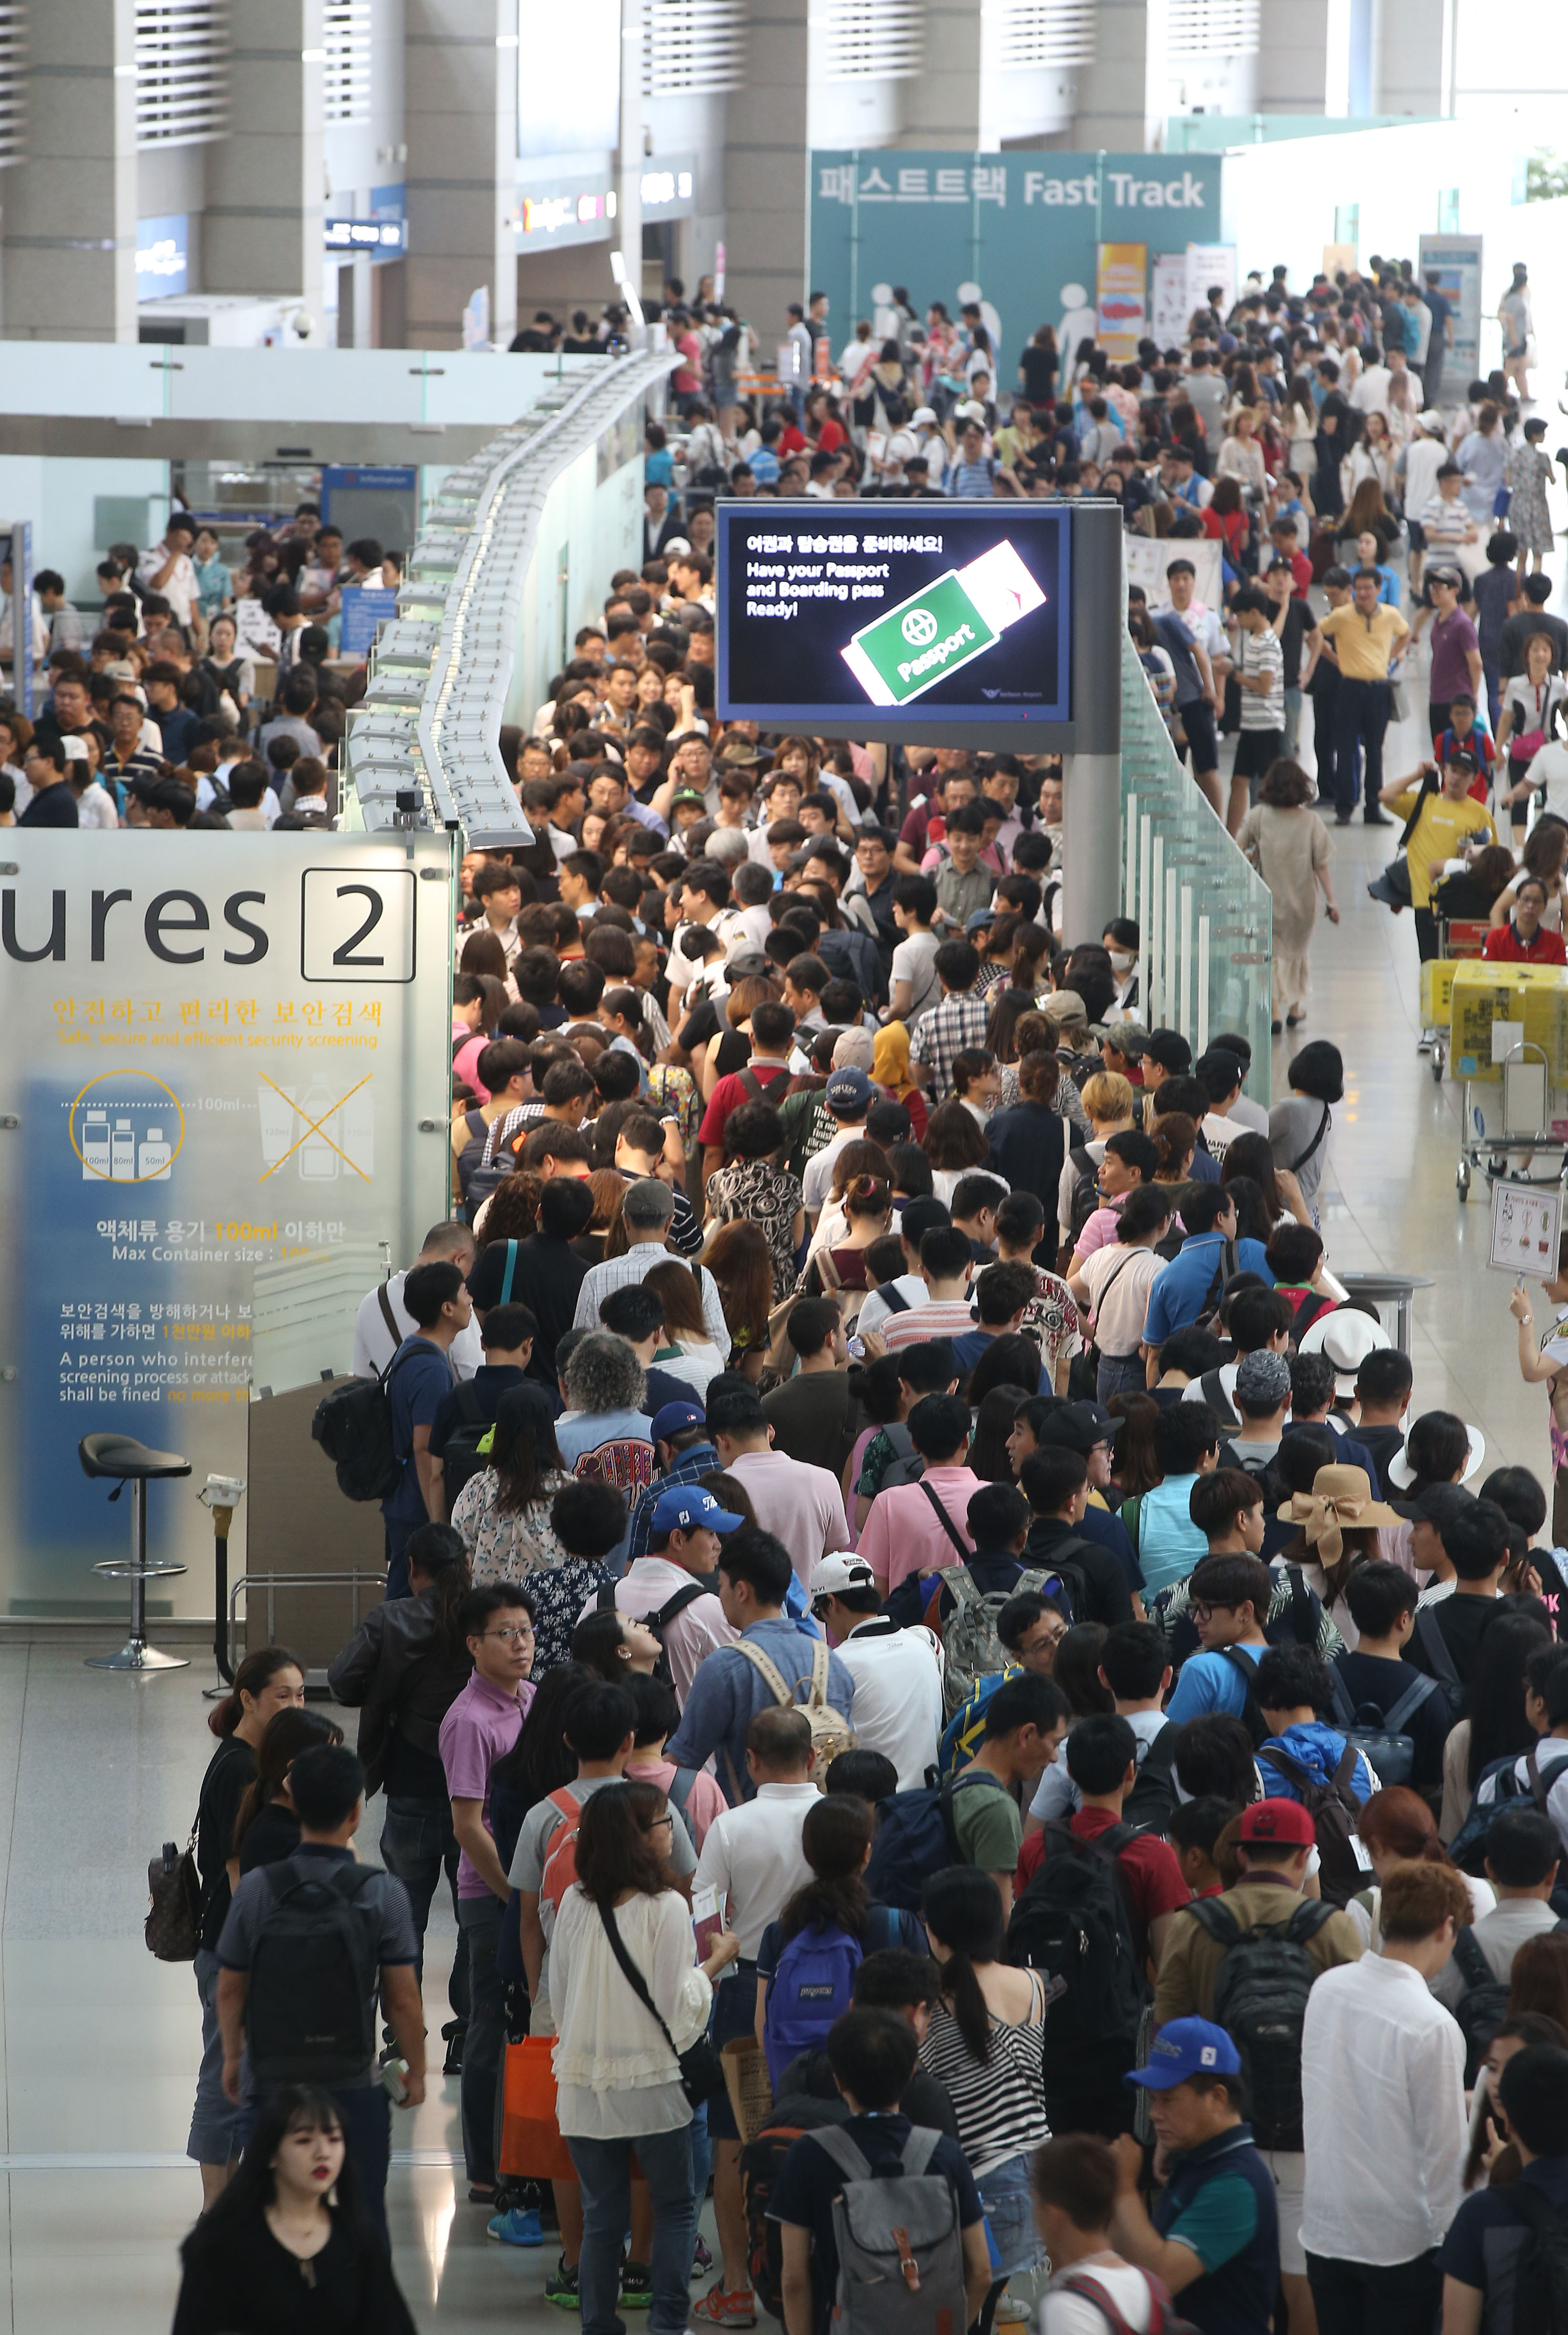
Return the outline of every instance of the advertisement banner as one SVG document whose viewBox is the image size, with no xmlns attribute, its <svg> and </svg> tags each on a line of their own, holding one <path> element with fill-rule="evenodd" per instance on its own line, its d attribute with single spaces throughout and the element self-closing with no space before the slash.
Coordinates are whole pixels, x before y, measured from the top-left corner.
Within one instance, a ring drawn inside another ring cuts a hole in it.
<svg viewBox="0 0 1568 2335">
<path fill-rule="evenodd" d="M 1111 358 L 1123 363 L 1136 356 L 1138 342 L 1147 332 L 1147 247 L 1143 243 L 1099 244 L 1097 252 L 1097 308 L 1099 342 Z"/>
<path fill-rule="evenodd" d="M 372 586 L 344 586 L 341 591 L 341 628 L 339 654 L 345 657 L 366 658 L 382 625 L 396 616 L 397 596 L 395 590 Z"/>
<path fill-rule="evenodd" d="M 831 346 L 841 353 L 853 339 L 857 320 L 872 320 L 881 339 L 895 286 L 905 289 L 919 319 L 938 300 L 956 323 L 964 304 L 977 304 L 998 351 L 998 388 L 1014 389 L 1021 350 L 1041 323 L 1050 323 L 1064 353 L 1096 333 L 1096 247 L 1122 239 L 1142 242 L 1151 257 L 1215 244 L 1220 231 L 1222 156 L 1026 151 L 978 153 L 879 150 L 815 150 L 810 156 L 808 284 L 828 295 Z"/>
<path fill-rule="evenodd" d="M 1237 298 L 1238 281 L 1236 250 L 1233 244 L 1194 242 L 1186 247 L 1188 312 L 1207 304 L 1210 291 L 1219 290 L 1218 308 L 1222 317 L 1227 317 Z"/>
<path fill-rule="evenodd" d="M 1452 310 L 1453 341 L 1443 352 L 1442 371 L 1449 384 L 1466 383 L 1480 373 L 1481 285 L 1484 239 L 1478 236 L 1421 234 L 1418 245 L 1418 269 L 1423 285 L 1430 273 L 1437 277 L 1436 287 L 1447 300 Z"/>
<path fill-rule="evenodd" d="M 123 1553 L 126 1512 L 81 1473 L 76 1444 L 87 1433 L 116 1430 L 191 1460 L 192 1479 L 153 1487 L 149 1499 L 149 1554 L 191 1566 L 170 1588 L 176 1612 L 210 1612 L 212 1526 L 195 1497 L 208 1472 L 246 1477 L 248 1402 L 350 1366 L 353 1310 L 386 1268 L 410 1262 L 427 1226 L 445 1216 L 450 1104 L 450 854 L 445 837 L 270 836 L 253 849 L 228 834 L 6 831 L 0 867 L 0 1005 L 8 1039 L 0 1080 L 0 1143 L 15 1146 L 4 1184 L 0 1277 L 8 1331 L 0 1360 L 0 1610 L 32 1613 L 119 1607 L 91 1565 Z M 240 1503 L 232 1569 L 237 1576 L 246 1509 Z"/>
<path fill-rule="evenodd" d="M 1156 257 L 1151 269 L 1150 330 L 1162 351 L 1184 342 L 1192 308 L 1188 296 L 1186 254 L 1163 254 Z"/>
<path fill-rule="evenodd" d="M 1070 632 L 1070 505 L 1011 500 L 846 506 L 781 502 L 764 507 L 733 500 L 719 504 L 716 694 L 721 716 L 796 727 L 806 722 L 843 723 L 869 707 L 909 709 L 907 735 L 918 736 L 926 720 L 985 723 L 1068 720 Z"/>
</svg>

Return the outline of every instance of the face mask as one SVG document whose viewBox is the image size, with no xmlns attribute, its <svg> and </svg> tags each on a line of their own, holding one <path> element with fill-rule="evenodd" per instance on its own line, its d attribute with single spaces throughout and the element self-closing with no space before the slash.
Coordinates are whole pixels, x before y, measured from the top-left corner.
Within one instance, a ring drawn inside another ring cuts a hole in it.
<svg viewBox="0 0 1568 2335">
<path fill-rule="evenodd" d="M 1130 971 L 1136 963 L 1136 959 L 1133 955 L 1112 951 L 1110 954 L 1110 963 L 1114 973 L 1121 974 Z"/>
</svg>

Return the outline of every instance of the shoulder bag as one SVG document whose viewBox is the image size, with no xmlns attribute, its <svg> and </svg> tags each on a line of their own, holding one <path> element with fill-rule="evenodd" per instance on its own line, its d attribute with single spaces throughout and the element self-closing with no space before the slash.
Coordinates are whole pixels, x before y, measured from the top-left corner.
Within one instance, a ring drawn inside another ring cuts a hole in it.
<svg viewBox="0 0 1568 2335">
<path fill-rule="evenodd" d="M 644 1978 L 628 1952 L 619 1933 L 613 1908 L 601 1906 L 598 1910 L 611 1949 L 630 1987 L 655 2021 L 678 2065 L 681 2086 L 693 2110 L 726 2088 L 721 2059 L 708 2033 L 701 2033 L 683 2053 L 677 2050 L 665 2022 L 653 2003 Z"/>
</svg>

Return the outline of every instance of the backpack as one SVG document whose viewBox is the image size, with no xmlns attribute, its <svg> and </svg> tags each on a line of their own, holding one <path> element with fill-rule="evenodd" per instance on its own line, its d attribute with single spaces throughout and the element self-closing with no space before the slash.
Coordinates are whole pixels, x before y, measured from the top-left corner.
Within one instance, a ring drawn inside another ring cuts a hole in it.
<svg viewBox="0 0 1568 2335">
<path fill-rule="evenodd" d="M 800 1930 L 784 1945 L 767 1991 L 764 2026 L 764 2046 L 770 2081 L 777 2092 L 782 2070 L 803 2050 L 823 2046 L 835 2019 L 853 2006 L 854 1980 L 865 1956 L 861 1942 L 837 1923 L 813 1923 Z"/>
<path fill-rule="evenodd" d="M 693 1768 L 677 1766 L 666 1797 L 669 1806 L 678 1813 L 694 1851 L 699 1847 L 694 1824 L 688 1812 L 688 1803 L 692 1787 L 701 1771 Z"/>
<path fill-rule="evenodd" d="M 905 2140 L 896 2173 L 877 2178 L 860 2150 L 840 2127 L 829 2125 L 808 2136 L 845 2175 L 844 2185 L 832 2199 L 832 2220 L 839 2268 L 832 2320 L 834 2335 L 951 2335 L 967 2323 L 963 2246 L 956 2196 L 946 2175 L 927 2171 L 942 2135 L 914 2126 Z"/>
<path fill-rule="evenodd" d="M 1002 1670 L 977 1681 L 973 1692 L 943 1730 L 938 1751 L 938 1773 L 944 1776 L 961 1771 L 972 1759 L 982 1738 L 986 1709 L 991 1696 L 1005 1679 L 1020 1674 L 1020 1665 L 1009 1663 Z"/>
<path fill-rule="evenodd" d="M 1091 1840 L 1080 1839 L 1065 1823 L 1046 1823 L 1047 1855 L 1012 1910 L 1007 1934 L 1007 1960 L 1017 1966 L 1037 1969 L 1047 1977 L 1043 2057 L 1057 2086 L 1069 2089 L 1074 2062 L 1101 2059 L 1108 2047 L 1133 2049 L 1149 1995 L 1144 1967 L 1147 1949 L 1137 1934 L 1119 1850 L 1136 1836 L 1131 1826 L 1115 1823 Z"/>
<path fill-rule="evenodd" d="M 321 1399 L 312 1419 L 312 1438 L 334 1464 L 338 1487 L 349 1500 L 363 1503 L 384 1501 L 396 1492 L 402 1481 L 403 1465 L 396 1451 L 390 1392 L 392 1378 L 405 1353 L 401 1344 L 383 1371 L 372 1379 L 351 1379 Z"/>
<path fill-rule="evenodd" d="M 818 1776 L 821 1777 L 836 1756 L 857 1748 L 858 1741 L 848 1720 L 828 1700 L 829 1651 L 822 1640 L 814 1640 L 808 1698 L 802 1705 L 798 1700 L 799 1681 L 792 1687 L 761 1649 L 742 1638 L 734 1641 L 733 1649 L 757 1670 L 780 1706 L 801 1708 L 808 1720 Z M 676 1595 L 684 1600 L 684 1590 Z"/>
<path fill-rule="evenodd" d="M 1262 2149 L 1302 2150 L 1302 2037 L 1307 1998 L 1319 1972 L 1304 1948 L 1335 1910 L 1324 1901 L 1305 1900 L 1286 1921 L 1244 1931 L 1223 1897 L 1195 1900 L 1186 1911 L 1224 1952 L 1215 1981 L 1212 2016 L 1236 2045 L 1251 2104 L 1255 2144 Z"/>
<path fill-rule="evenodd" d="M 897 1792 L 883 1802 L 881 1818 L 865 1875 L 868 1894 L 881 1904 L 913 1912 L 919 1909 L 924 1881 L 937 1871 L 963 1861 L 953 1822 L 954 1779 L 949 1776 L 941 1785 Z M 987 1787 L 1006 1790 L 997 1778 L 988 1778 Z"/>
<path fill-rule="evenodd" d="M 1414 1765 L 1415 1749 L 1413 1739 L 1404 1729 L 1436 1688 L 1436 1681 L 1419 1671 L 1386 1713 L 1370 1702 L 1352 1710 L 1349 1693 L 1337 1663 L 1329 1665 L 1335 1716 L 1348 1744 L 1362 1753 L 1376 1772 L 1382 1787 L 1408 1786 Z"/>
<path fill-rule="evenodd" d="M 1466 1714 L 1467 1694 L 1432 1607 L 1418 1608 L 1414 1618 L 1414 1635 L 1428 1661 L 1437 1681 L 1445 1687 L 1456 1720 Z"/>
<path fill-rule="evenodd" d="M 1515 2268 L 1515 2327 L 1532 2335 L 1568 2335 L 1568 2223 L 1544 2194 L 1528 2182 L 1515 2183 L 1507 2193 L 1510 2202 L 1527 2224 L 1529 2235 Z"/>
<path fill-rule="evenodd" d="M 1449 1846 L 1450 1859 L 1463 1871 L 1476 1878 L 1485 1878 L 1486 1842 L 1492 1820 L 1505 1808 L 1528 1793 L 1542 1814 L 1548 1813 L 1548 1797 L 1552 1783 L 1563 1770 L 1563 1762 L 1553 1762 L 1544 1778 L 1539 1770 L 1536 1745 L 1525 1751 L 1526 1779 L 1522 1785 L 1516 1774 L 1517 1755 L 1506 1755 L 1486 1767 L 1477 1781 L 1469 1814 Z M 1494 1788 L 1490 1797 L 1482 1801 L 1481 1789 L 1490 1782 Z"/>
<path fill-rule="evenodd" d="M 741 2149 L 740 2162 L 747 2229 L 747 2245 L 750 2282 L 759 2305 L 776 2320 L 783 2320 L 780 2224 L 769 2216 L 772 2192 L 785 2160 L 795 2142 L 805 2133 L 844 2121 L 847 2113 L 842 2101 L 818 2100 L 807 2094 L 795 2094 L 773 2104 L 761 2128 Z"/>
<path fill-rule="evenodd" d="M 1273 1743 L 1259 1747 L 1258 1758 L 1295 1786 L 1298 1797 L 1313 1818 L 1316 1842 L 1321 1860 L 1320 1884 L 1322 1899 L 1333 1907 L 1342 1908 L 1363 1884 L 1366 1869 L 1355 1854 L 1359 1837 L 1356 1827 L 1360 1807 L 1350 1788 L 1359 1756 L 1355 1746 L 1347 1742 L 1333 1777 L 1326 1787 L 1319 1784 L 1307 1768 Z"/>
<path fill-rule="evenodd" d="M 449 1435 L 442 1452 L 443 1490 L 449 1516 L 459 1495 L 470 1479 L 490 1464 L 489 1450 L 479 1448 L 489 1443 L 496 1422 L 485 1414 L 484 1399 L 470 1380 L 457 1388 L 459 1423 Z"/>
<path fill-rule="evenodd" d="M 456 1158 L 456 1174 L 460 1195 L 466 1198 L 472 1175 L 481 1163 L 489 1130 L 479 1109 L 476 1105 L 464 1112 L 466 1138 Z"/>
<path fill-rule="evenodd" d="M 1196 1318 L 1198 1327 L 1209 1321 L 1219 1305 L 1225 1284 L 1239 1270 L 1239 1255 L 1237 1242 L 1227 1238 L 1222 1242 L 1219 1258 Z M 1222 1392 L 1220 1400 L 1225 1412 L 1231 1408 Z M 1206 1386 L 1209 1376 L 1217 1377 L 1217 1373 L 1205 1373 L 1203 1382 Z M 1205 1391 L 1205 1400 L 1214 1400 Z"/>
<path fill-rule="evenodd" d="M 658 1640 L 661 1650 L 652 1674 L 663 1684 L 673 1685 L 673 1673 L 663 1633 L 670 1623 L 699 1597 L 710 1593 L 704 1582 L 693 1580 L 676 1591 L 663 1606 L 644 1617 L 644 1623 Z M 616 1583 L 609 1583 L 598 1592 L 595 1603 L 598 1611 L 615 1611 Z"/>
<path fill-rule="evenodd" d="M 1110 2335 L 1133 2335 L 1133 2330 L 1094 2272 L 1084 2271 L 1052 2281 L 1051 2293 L 1068 2292 L 1090 2303 L 1103 2317 Z M 1148 2299 L 1146 2335 L 1198 2335 L 1192 2322 L 1177 2316 L 1168 2291 L 1153 2273 L 1142 2271 Z"/>
<path fill-rule="evenodd" d="M 1072 1244 L 1076 1243 L 1089 1217 L 1100 1205 L 1098 1186 L 1098 1171 L 1086 1148 L 1075 1145 L 1070 1149 L 1069 1158 L 1075 1172 L 1069 1217 Z"/>
<path fill-rule="evenodd" d="M 1243 1678 L 1245 1690 L 1245 1698 L 1242 1717 L 1253 1738 L 1255 1749 L 1270 1739 L 1270 1730 L 1255 1692 L 1256 1662 L 1248 1651 L 1232 1645 L 1221 1650 L 1222 1655 Z"/>
<path fill-rule="evenodd" d="M 576 1881 L 576 1846 L 581 1813 L 581 1807 L 571 1788 L 566 1786 L 548 1795 L 549 1804 L 560 1813 L 564 1822 L 554 1829 L 543 1865 L 538 1898 L 541 1906 L 547 1903 L 557 1915 L 566 1890 Z"/>
<path fill-rule="evenodd" d="M 1510 1989 L 1508 1980 L 1498 1981 L 1469 1926 L 1457 1932 L 1452 1960 L 1465 1981 L 1465 1991 L 1452 2011 L 1466 2041 L 1466 2086 L 1468 2090 L 1476 2085 L 1487 2046 L 1506 2016 Z"/>
<path fill-rule="evenodd" d="M 916 1449 L 909 1429 L 903 1422 L 893 1422 L 883 1427 L 882 1431 L 895 1453 L 895 1458 L 884 1473 L 878 1487 L 879 1491 L 920 1481 L 924 1474 L 925 1461 Z M 885 1293 L 885 1301 L 890 1303 L 895 1293 L 890 1290 Z"/>
<path fill-rule="evenodd" d="M 944 1651 L 944 1710 L 945 1722 L 970 1699 L 979 1680 L 1005 1667 L 1007 1657 L 997 1633 L 998 1616 L 1011 1597 L 1025 1591 L 1040 1592 L 1047 1577 L 1041 1569 L 1021 1573 L 1013 1590 L 982 1593 L 965 1562 L 945 1569 L 935 1577 L 925 1625 L 937 1631 Z M 954 1599 L 954 1609 L 944 1625 L 939 1620 L 940 1598 L 944 1586 Z"/>
<path fill-rule="evenodd" d="M 354 1905 L 376 1869 L 352 1864 L 322 1872 L 292 1857 L 263 1867 L 266 1892 L 252 1951 L 246 2012 L 247 2049 L 251 2075 L 260 2085 L 340 2083 L 363 2075 L 376 2057 L 377 1928 Z"/>
<path fill-rule="evenodd" d="M 1202 1374 L 1199 1381 L 1203 1400 L 1214 1413 L 1221 1427 L 1227 1430 L 1239 1429 L 1242 1423 L 1231 1399 L 1225 1390 L 1220 1370 L 1216 1368 Z"/>
</svg>

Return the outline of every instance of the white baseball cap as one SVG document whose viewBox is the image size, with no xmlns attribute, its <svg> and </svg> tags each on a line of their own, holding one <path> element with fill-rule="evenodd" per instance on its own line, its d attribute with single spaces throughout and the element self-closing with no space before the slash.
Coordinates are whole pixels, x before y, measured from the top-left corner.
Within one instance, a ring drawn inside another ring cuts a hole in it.
<svg viewBox="0 0 1568 2335">
<path fill-rule="evenodd" d="M 852 1552 L 830 1552 L 819 1558 L 812 1571 L 809 1585 L 810 1598 L 841 1594 L 847 1591 L 876 1588 L 876 1577 L 866 1561 Z"/>
</svg>

